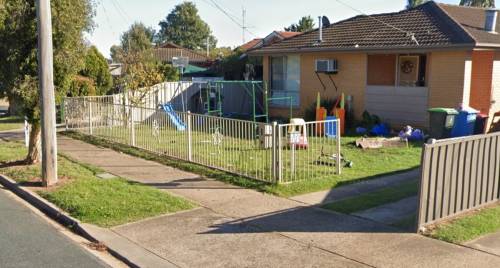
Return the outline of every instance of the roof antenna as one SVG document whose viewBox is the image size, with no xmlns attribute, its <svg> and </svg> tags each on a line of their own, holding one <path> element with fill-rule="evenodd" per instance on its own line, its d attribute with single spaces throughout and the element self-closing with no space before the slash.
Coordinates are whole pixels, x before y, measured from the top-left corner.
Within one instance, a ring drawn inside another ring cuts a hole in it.
<svg viewBox="0 0 500 268">
<path fill-rule="evenodd" d="M 409 32 L 408 31 L 407 36 L 409 36 L 413 42 L 416 42 L 414 43 L 418 46 L 420 45 L 417 39 L 418 38 L 416 38 L 414 33 Z"/>
</svg>

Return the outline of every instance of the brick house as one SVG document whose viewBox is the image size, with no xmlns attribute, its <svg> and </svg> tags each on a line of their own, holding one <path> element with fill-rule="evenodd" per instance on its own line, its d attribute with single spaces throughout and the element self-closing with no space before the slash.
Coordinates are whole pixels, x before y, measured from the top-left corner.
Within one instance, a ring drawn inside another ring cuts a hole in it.
<svg viewBox="0 0 500 268">
<path fill-rule="evenodd" d="M 500 110 L 500 36 L 496 10 L 440 4 L 431 1 L 414 8 L 393 13 L 358 16 L 329 25 L 247 52 L 251 56 L 263 57 L 264 80 L 268 82 L 271 96 L 293 96 L 296 116 L 303 116 L 304 111 L 314 103 L 318 92 L 325 98 L 337 97 L 341 92 L 352 96 L 354 115 L 358 118 L 366 110 L 395 125 L 411 125 L 424 127 L 428 125 L 427 109 L 433 107 L 457 107 L 463 103 L 491 115 Z M 271 103 L 271 115 L 285 115 L 287 110 L 280 102 Z"/>
</svg>

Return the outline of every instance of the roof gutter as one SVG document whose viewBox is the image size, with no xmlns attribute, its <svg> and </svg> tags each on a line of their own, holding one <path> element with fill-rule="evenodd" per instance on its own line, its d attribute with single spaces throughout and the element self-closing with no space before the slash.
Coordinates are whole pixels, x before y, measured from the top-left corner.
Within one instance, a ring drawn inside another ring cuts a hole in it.
<svg viewBox="0 0 500 268">
<path fill-rule="evenodd" d="M 407 47 L 399 46 L 382 48 L 378 47 L 358 48 L 300 48 L 269 50 L 261 49 L 248 52 L 249 55 L 254 56 L 261 56 L 274 54 L 297 53 L 303 53 L 326 52 L 347 52 L 351 53 L 360 52 L 392 51 L 396 50 L 409 51 L 421 51 L 438 50 L 461 49 L 471 49 L 477 46 L 477 45 L 473 43 L 465 44 L 455 44 L 451 45 L 431 46 Z M 500 47 L 500 45 L 497 46 Z"/>
</svg>

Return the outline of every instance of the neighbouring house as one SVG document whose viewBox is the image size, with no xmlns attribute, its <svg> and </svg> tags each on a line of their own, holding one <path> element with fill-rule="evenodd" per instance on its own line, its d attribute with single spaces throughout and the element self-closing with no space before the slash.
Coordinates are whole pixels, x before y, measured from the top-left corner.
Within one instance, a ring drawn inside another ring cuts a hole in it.
<svg viewBox="0 0 500 268">
<path fill-rule="evenodd" d="M 264 46 L 268 46 L 275 43 L 280 42 L 284 40 L 301 34 L 301 32 L 278 31 L 274 31 L 270 33 L 270 34 L 263 38 L 256 38 L 240 46 L 239 49 L 243 52 L 248 51 L 254 49 L 260 48 Z"/>
<path fill-rule="evenodd" d="M 159 61 L 171 64 L 172 62 L 172 58 L 177 57 L 189 57 L 189 64 L 199 67 L 209 67 L 212 63 L 209 57 L 195 51 L 180 46 L 173 43 L 168 42 L 160 45 L 153 49 L 153 54 L 155 58 Z"/>
<path fill-rule="evenodd" d="M 108 62 L 109 70 L 112 77 L 118 77 L 122 76 L 123 72 L 123 64 L 121 63 L 116 63 Z"/>
<path fill-rule="evenodd" d="M 314 104 L 319 91 L 323 98 L 334 98 L 342 92 L 352 97 L 354 116 L 359 120 L 364 110 L 377 115 L 394 125 L 428 126 L 428 107 L 457 107 L 461 105 L 470 106 L 490 115 L 500 110 L 500 36 L 496 10 L 440 4 L 431 1 L 414 8 L 393 13 L 357 16 L 273 43 L 246 51 L 250 56 L 262 56 L 264 80 L 268 82 L 272 97 L 293 96 L 296 116 L 303 116 L 306 109 Z M 271 115 L 285 115 L 288 111 L 283 102 L 277 101 L 271 104 Z"/>
<path fill-rule="evenodd" d="M 242 66 L 241 70 L 237 74 L 233 74 L 230 76 L 242 77 L 246 80 L 262 80 L 263 74 L 262 57 L 256 57 L 250 56 L 245 52 L 253 50 L 279 42 L 291 37 L 301 34 L 301 32 L 275 31 L 270 32 L 270 34 L 263 38 L 255 38 L 248 42 L 236 48 L 236 50 L 242 52 L 241 57 L 240 55 L 239 60 Z"/>
</svg>

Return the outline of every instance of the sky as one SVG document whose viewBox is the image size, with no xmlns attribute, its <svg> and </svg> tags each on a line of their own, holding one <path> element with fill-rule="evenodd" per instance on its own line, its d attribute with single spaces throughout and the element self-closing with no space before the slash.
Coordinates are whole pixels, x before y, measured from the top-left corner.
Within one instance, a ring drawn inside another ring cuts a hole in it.
<svg viewBox="0 0 500 268">
<path fill-rule="evenodd" d="M 286 26 L 296 22 L 303 16 L 310 15 L 317 20 L 317 16 L 326 15 L 332 23 L 344 19 L 360 14 L 358 10 L 366 14 L 372 14 L 398 11 L 404 9 L 406 0 L 365 0 L 361 1 L 343 0 L 253 0 L 249 1 L 237 0 L 192 0 L 198 8 L 200 17 L 209 25 L 214 35 L 218 40 L 218 46 L 229 46 L 233 48 L 242 44 L 243 40 L 242 28 L 214 6 L 213 1 L 229 14 L 241 25 L 243 9 L 246 9 L 246 24 L 249 28 L 245 35 L 245 40 L 248 41 L 256 37 L 264 37 L 275 30 L 281 30 Z M 176 5 L 183 2 L 182 0 L 97 0 L 95 20 L 96 26 L 92 33 L 86 37 L 93 44 L 108 58 L 111 45 L 119 43 L 120 36 L 133 22 L 140 22 L 159 30 L 158 24 Z M 460 0 L 441 0 L 442 3 L 457 4 Z M 344 4 L 348 4 L 351 8 Z"/>
</svg>

